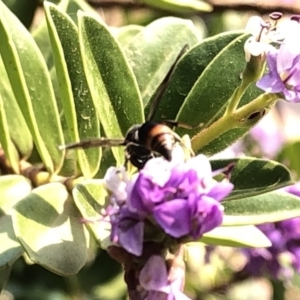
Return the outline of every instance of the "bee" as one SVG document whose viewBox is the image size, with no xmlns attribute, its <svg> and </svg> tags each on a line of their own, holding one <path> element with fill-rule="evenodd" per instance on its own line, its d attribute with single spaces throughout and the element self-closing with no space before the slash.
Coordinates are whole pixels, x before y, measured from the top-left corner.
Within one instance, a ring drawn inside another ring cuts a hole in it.
<svg viewBox="0 0 300 300">
<path fill-rule="evenodd" d="M 134 125 L 129 129 L 124 139 L 115 139 L 105 138 L 85 140 L 80 142 L 62 145 L 58 148 L 63 149 L 86 148 L 95 147 L 106 147 L 125 146 L 125 167 L 127 167 L 128 161 L 139 170 L 144 167 L 148 160 L 160 155 L 170 162 L 172 158 L 172 151 L 176 142 L 183 144 L 180 137 L 169 127 L 172 126 L 179 126 L 189 128 L 188 125 L 185 126 L 174 121 L 157 122 L 152 120 L 159 102 L 174 71 L 176 65 L 178 61 L 187 49 L 187 45 L 185 45 L 180 52 L 165 78 L 159 88 L 155 98 L 152 103 L 148 117 L 146 122 L 142 124 Z"/>
</svg>

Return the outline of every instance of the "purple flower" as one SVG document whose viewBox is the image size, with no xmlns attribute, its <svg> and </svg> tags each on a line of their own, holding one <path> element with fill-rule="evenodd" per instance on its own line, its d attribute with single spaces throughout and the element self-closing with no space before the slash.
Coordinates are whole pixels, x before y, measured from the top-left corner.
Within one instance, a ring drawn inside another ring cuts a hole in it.
<svg viewBox="0 0 300 300">
<path fill-rule="evenodd" d="M 223 208 L 219 202 L 229 194 L 233 188 L 232 184 L 228 182 L 218 182 L 214 180 L 209 161 L 204 155 L 199 155 L 182 164 L 173 165 L 162 159 L 153 159 L 148 162 L 143 170 L 141 170 L 132 191 L 130 198 L 130 204 L 139 213 L 143 215 L 153 216 L 157 224 L 168 234 L 173 237 L 178 238 L 189 234 L 194 239 L 201 237 L 205 232 L 209 231 L 218 226 L 222 223 L 223 213 Z"/>
<path fill-rule="evenodd" d="M 115 244 L 121 246 L 128 252 L 136 256 L 142 256 L 144 239 L 149 240 L 149 234 L 153 239 L 162 237 L 162 232 L 174 238 L 187 237 L 194 240 L 199 238 L 205 233 L 220 225 L 223 218 L 223 206 L 219 203 L 233 190 L 233 185 L 226 181 L 218 182 L 211 177 L 216 174 L 212 172 L 209 160 L 202 154 L 185 162 L 178 160 L 169 162 L 162 158 L 151 159 L 139 173 L 130 178 L 124 169 L 110 168 L 106 174 L 104 179 L 107 188 L 110 192 L 110 200 L 111 204 L 106 210 L 105 215 L 110 217 L 111 229 L 111 241 Z"/>
<path fill-rule="evenodd" d="M 290 279 L 293 275 L 293 268 L 300 274 L 300 217 L 295 218 L 278 222 L 259 225 L 258 228 L 268 237 L 272 244 L 271 247 L 263 249 L 245 249 L 244 252 L 248 258 L 248 262 L 244 269 L 251 274 L 257 276 L 266 273 L 273 278 L 282 279 Z M 284 188 L 283 190 L 299 197 L 300 195 L 300 184 L 299 182 L 291 186 Z"/>
<path fill-rule="evenodd" d="M 296 196 L 300 197 L 300 182 L 298 182 L 290 186 L 284 188 L 283 190 L 287 192 Z"/>
<path fill-rule="evenodd" d="M 112 227 L 111 232 L 111 241 L 118 244 L 130 253 L 137 256 L 140 256 L 142 252 L 143 239 L 144 233 L 144 223 L 142 218 L 136 213 L 129 210 L 127 206 L 123 206 L 115 213 L 111 215 L 111 223 Z"/>
<path fill-rule="evenodd" d="M 157 255 L 152 255 L 148 260 L 141 271 L 139 277 L 139 282 L 142 287 L 147 291 L 147 296 L 142 299 L 149 300 L 191 300 L 187 296 L 182 293 L 181 289 L 184 278 L 173 278 L 172 282 L 168 278 L 168 273 L 164 258 Z"/>
<path fill-rule="evenodd" d="M 258 87 L 269 93 L 283 93 L 285 100 L 292 102 L 300 102 L 300 44 L 295 36 L 297 31 L 299 34 L 299 24 L 295 21 L 291 21 L 289 30 L 294 34 L 292 35 L 288 35 L 278 50 L 275 48 L 267 53 L 267 60 L 269 71 L 270 72 L 257 82 Z"/>
<path fill-rule="evenodd" d="M 245 268 L 247 272 L 255 276 L 263 275 L 265 273 L 274 278 L 281 279 L 289 279 L 293 273 L 291 266 L 295 268 L 297 272 L 300 272 L 300 218 L 293 218 L 295 219 L 286 220 L 274 223 L 259 225 L 258 228 L 270 239 L 272 246 L 268 248 L 260 249 L 245 249 L 244 252 L 248 258 L 248 262 Z M 282 263 L 283 259 L 286 263 Z"/>
</svg>

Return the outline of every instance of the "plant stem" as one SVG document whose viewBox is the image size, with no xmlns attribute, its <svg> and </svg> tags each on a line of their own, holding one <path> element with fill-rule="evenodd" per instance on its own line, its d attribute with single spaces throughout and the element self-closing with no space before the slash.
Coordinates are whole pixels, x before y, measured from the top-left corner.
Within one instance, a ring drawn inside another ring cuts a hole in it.
<svg viewBox="0 0 300 300">
<path fill-rule="evenodd" d="M 262 110 L 267 108 L 276 102 L 280 97 L 279 95 L 275 94 L 268 94 L 266 93 L 261 95 L 252 101 L 248 104 L 243 106 L 234 112 L 233 116 L 231 116 L 235 119 L 240 121 L 248 117 L 252 114 L 256 112 L 262 111 Z"/>
<path fill-rule="evenodd" d="M 242 80 L 241 85 L 237 87 L 228 102 L 228 105 L 224 115 L 228 115 L 231 116 L 235 111 L 238 106 L 239 103 L 248 86 L 249 86 L 249 82 L 247 82 L 244 80 Z"/>
<path fill-rule="evenodd" d="M 214 140 L 218 138 L 223 134 L 227 132 L 232 129 L 237 128 L 247 127 L 245 123 L 248 119 L 253 113 L 262 111 L 269 107 L 277 101 L 279 97 L 277 94 L 263 94 L 258 97 L 249 103 L 243 106 L 234 112 L 229 115 L 229 111 L 236 105 L 236 102 L 231 103 L 231 108 L 226 110 L 225 114 L 219 119 L 199 133 L 193 137 L 191 141 L 192 145 L 192 149 L 196 152 L 200 149 L 207 145 Z M 237 89 L 235 93 L 239 94 L 240 92 Z M 250 123 L 249 130 L 253 124 Z"/>
</svg>

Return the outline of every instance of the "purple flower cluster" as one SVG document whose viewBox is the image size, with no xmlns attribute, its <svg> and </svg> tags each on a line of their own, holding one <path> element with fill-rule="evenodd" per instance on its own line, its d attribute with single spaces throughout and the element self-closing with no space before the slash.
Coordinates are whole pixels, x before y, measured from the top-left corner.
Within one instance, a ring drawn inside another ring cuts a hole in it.
<svg viewBox="0 0 300 300">
<path fill-rule="evenodd" d="M 219 202 L 231 192 L 233 185 L 227 181 L 218 182 L 212 178 L 213 174 L 209 161 L 203 154 L 184 162 L 169 162 L 161 158 L 156 158 L 149 161 L 143 169 L 130 180 L 128 179 L 125 171 L 110 169 L 105 178 L 108 188 L 112 193 L 111 200 L 112 204 L 108 211 L 112 225 L 111 240 L 116 244 L 122 247 L 128 252 L 136 256 L 142 256 L 144 240 L 149 240 L 149 235 L 154 240 L 163 234 L 175 239 L 182 238 L 193 240 L 199 239 L 205 233 L 220 225 L 223 217 L 223 207 Z"/>
<path fill-rule="evenodd" d="M 272 244 L 272 246 L 268 248 L 250 249 L 245 249 L 244 252 L 248 258 L 248 262 L 245 267 L 245 271 L 254 276 L 260 276 L 265 274 L 277 279 L 289 279 L 293 274 L 293 267 L 297 273 L 300 273 L 300 217 L 292 219 L 278 222 L 259 225 L 258 228 L 268 237 Z M 286 191 L 300 197 L 300 184 L 298 183 L 285 189 Z"/>
<path fill-rule="evenodd" d="M 267 54 L 267 61 L 269 73 L 257 82 L 258 87 L 269 93 L 282 93 L 286 100 L 292 102 L 300 102 L 300 44 L 295 36 L 300 33 L 299 17 L 293 17 L 290 22 L 289 26 L 287 26 L 286 36 L 279 49 L 273 48 Z"/>
</svg>

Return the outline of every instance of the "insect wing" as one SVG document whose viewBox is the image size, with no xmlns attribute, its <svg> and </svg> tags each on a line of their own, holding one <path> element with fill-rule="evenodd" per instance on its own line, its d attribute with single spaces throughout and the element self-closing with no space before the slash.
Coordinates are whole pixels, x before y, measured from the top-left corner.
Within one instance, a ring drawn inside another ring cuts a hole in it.
<svg viewBox="0 0 300 300">
<path fill-rule="evenodd" d="M 150 106 L 149 111 L 147 118 L 147 121 L 152 120 L 156 112 L 156 111 L 161 99 L 165 92 L 171 79 L 174 72 L 176 66 L 180 58 L 185 54 L 189 47 L 187 44 L 181 49 L 173 64 L 160 85 L 157 90 L 156 95 L 152 102 Z"/>
</svg>

